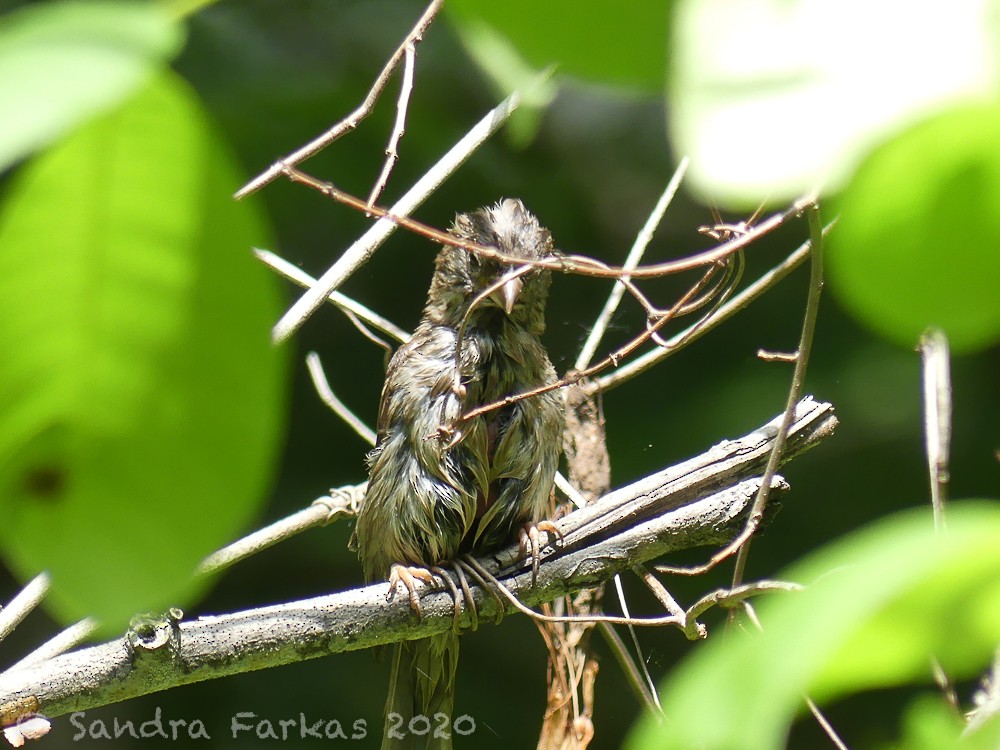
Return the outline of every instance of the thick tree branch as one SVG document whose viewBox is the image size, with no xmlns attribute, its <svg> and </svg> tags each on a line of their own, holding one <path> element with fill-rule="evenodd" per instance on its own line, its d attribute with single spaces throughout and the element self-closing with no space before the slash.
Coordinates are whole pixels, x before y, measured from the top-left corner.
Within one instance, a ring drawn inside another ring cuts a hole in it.
<svg viewBox="0 0 1000 750">
<path fill-rule="evenodd" d="M 452 627 L 453 603 L 447 592 L 424 589 L 420 600 L 424 616 L 419 622 L 412 616 L 406 596 L 399 595 L 387 603 L 385 582 L 312 599 L 188 621 L 178 620 L 178 611 L 136 622 L 125 637 L 0 674 L 0 719 L 5 725 L 34 710 L 50 717 L 87 709 L 180 685 L 433 634 Z M 525 604 L 535 605 L 605 580 L 635 565 L 684 548 L 727 543 L 743 526 L 781 416 L 747 436 L 717 445 L 700 456 L 618 490 L 557 522 L 564 540 L 542 560 L 536 585 L 532 586 L 530 567 L 520 560 L 516 546 L 481 561 Z M 833 432 L 837 422 L 831 406 L 806 398 L 798 406 L 786 445 L 785 460 L 813 446 Z M 481 618 L 489 619 L 499 605 L 487 591 L 473 588 Z M 786 489 L 783 479 L 775 476 L 774 490 Z"/>
</svg>

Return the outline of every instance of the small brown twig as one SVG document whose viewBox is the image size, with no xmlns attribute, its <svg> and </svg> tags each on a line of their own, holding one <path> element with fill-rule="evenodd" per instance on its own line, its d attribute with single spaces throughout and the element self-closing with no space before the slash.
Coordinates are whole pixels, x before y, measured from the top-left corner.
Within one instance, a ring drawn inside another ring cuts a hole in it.
<svg viewBox="0 0 1000 750">
<path fill-rule="evenodd" d="M 422 39 L 424 34 L 441 9 L 444 0 L 432 0 L 420 18 L 387 62 L 373 84 L 363 102 L 353 111 L 322 134 L 293 152 L 280 159 L 250 181 L 236 192 L 234 198 L 240 199 L 249 195 L 271 182 L 282 174 L 284 168 L 298 164 L 314 155 L 347 133 L 357 128 L 358 124 L 370 114 L 392 75 L 403 59 L 413 54 L 413 49 Z M 404 67 L 404 91 L 406 89 Z M 402 115 L 405 119 L 405 105 Z M 410 74 L 412 83 L 412 69 Z"/>
<path fill-rule="evenodd" d="M 529 263 L 534 266 L 567 273 L 619 280 L 625 283 L 628 278 L 657 278 L 720 263 L 801 213 L 810 204 L 806 201 L 798 201 L 753 227 L 746 232 L 712 248 L 679 259 L 644 265 L 631 269 L 604 263 L 588 256 L 566 254 L 530 261 L 503 253 L 495 248 L 485 246 L 463 239 L 414 219 L 402 213 L 376 206 L 368 206 L 364 200 L 336 187 L 333 183 L 316 178 L 293 166 L 285 165 L 281 171 L 292 181 L 307 186 L 338 202 L 421 235 L 435 242 L 468 250 L 486 258 L 508 265 Z"/>
<path fill-rule="evenodd" d="M 657 566 L 659 571 L 682 575 L 700 575 L 710 570 L 735 552 L 737 556 L 734 568 L 733 587 L 740 585 L 749 549 L 748 542 L 760 524 L 770 491 L 770 481 L 777 469 L 803 384 L 814 332 L 820 296 L 823 284 L 823 228 L 819 221 L 819 207 L 813 203 L 806 207 L 811 243 L 811 271 L 809 291 L 792 378 L 785 409 L 762 480 L 762 485 L 743 530 L 735 539 L 715 554 L 704 564 L 692 567 Z"/>
</svg>

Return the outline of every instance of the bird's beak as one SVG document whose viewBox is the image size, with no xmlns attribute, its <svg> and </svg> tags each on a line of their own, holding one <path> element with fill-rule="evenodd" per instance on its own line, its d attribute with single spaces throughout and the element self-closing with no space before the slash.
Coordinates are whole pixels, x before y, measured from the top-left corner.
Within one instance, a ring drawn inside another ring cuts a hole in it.
<svg viewBox="0 0 1000 750">
<path fill-rule="evenodd" d="M 506 314 L 510 315 L 519 296 L 523 286 L 523 280 L 519 277 L 515 277 L 510 279 L 504 283 L 498 291 L 500 295 L 499 301 Z"/>
</svg>

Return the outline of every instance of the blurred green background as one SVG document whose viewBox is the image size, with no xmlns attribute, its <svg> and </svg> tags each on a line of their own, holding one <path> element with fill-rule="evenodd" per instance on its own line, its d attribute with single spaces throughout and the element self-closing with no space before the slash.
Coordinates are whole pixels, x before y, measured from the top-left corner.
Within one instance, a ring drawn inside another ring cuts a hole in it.
<svg viewBox="0 0 1000 750">
<path fill-rule="evenodd" d="M 217 188 L 225 194 L 344 115 L 361 100 L 374 77 L 422 9 L 420 3 L 389 0 L 250 0 L 210 5 L 187 18 L 187 40 L 172 66 L 191 86 L 236 158 L 239 174 Z M 616 70 L 604 81 L 559 74 L 557 91 L 527 145 L 499 133 L 415 213 L 421 221 L 444 228 L 456 214 L 510 196 L 520 197 L 552 232 L 560 249 L 620 263 L 676 165 L 667 135 L 661 68 L 645 79 Z M 834 438 L 783 469 L 793 489 L 766 533 L 753 545 L 747 578 L 767 577 L 821 544 L 927 497 L 922 435 L 919 355 L 861 328 L 831 294 L 824 295 L 805 392 L 835 404 L 841 424 Z M 802 268 L 750 309 L 644 376 L 607 394 L 604 403 L 614 486 L 619 486 L 752 429 L 781 410 L 792 368 L 756 359 L 757 349 L 790 351 L 797 342 L 808 272 Z M 301 361 L 310 349 L 320 354 L 336 394 L 371 424 L 382 384 L 383 355 L 330 306 L 319 311 L 290 342 L 291 378 L 284 439 L 265 501 L 245 531 L 285 516 L 334 487 L 363 480 L 366 445 L 320 404 Z M 276 721 L 287 718 L 367 720 L 371 747 L 380 725 L 388 669 L 367 653 L 350 653 L 149 696 L 87 713 L 87 719 L 144 721 L 162 707 L 163 718 L 203 719 L 217 747 L 274 746 L 274 740 L 230 736 L 230 719 L 240 711 Z M 533 747 L 545 704 L 545 652 L 534 626 L 523 617 L 463 637 L 458 708 L 476 718 L 476 747 Z M 454 28 L 468 7 L 459 4 L 453 17 L 439 19 L 421 44 L 407 127 L 385 202 L 400 194 L 500 98 L 495 83 L 473 63 Z M 182 603 L 190 616 L 265 605 L 356 586 L 361 580 L 359 564 L 346 547 L 351 527 L 342 523 L 304 534 L 227 571 L 199 599 Z M 954 423 L 951 494 L 956 498 L 997 493 L 1000 349 L 994 344 L 953 359 Z M 247 200 L 265 213 L 272 232 L 256 241 L 315 275 L 320 274 L 369 222 L 362 216 L 302 187 L 278 181 Z M 436 248 L 425 240 L 399 231 L 373 260 L 341 289 L 409 330 L 418 321 Z M 394 114 L 394 83 L 375 112 L 358 130 L 304 165 L 305 170 L 363 197 L 378 171 Z M 545 339 L 558 370 L 568 370 L 608 289 L 605 282 L 562 275 L 554 279 Z M 883 720 L 910 697 L 902 690 L 884 690 L 839 702 L 827 714 L 855 747 L 871 747 L 894 736 L 894 725 Z M 595 748 L 617 748 L 641 711 L 611 657 L 604 652 L 597 687 Z M 713 222 L 709 206 L 682 190 L 647 252 L 647 261 L 676 258 L 710 245 L 696 228 Z M 643 3 L 644 31 L 631 42 L 613 37 L 600 51 L 648 66 L 666 64 L 667 8 Z M 747 280 L 768 270 L 808 236 L 804 222 L 792 222 L 747 252 Z M 659 679 L 693 646 L 672 630 L 643 629 L 638 633 L 650 671 Z M 539 24 L 553 36 L 601 25 L 596 8 L 560 17 L 514 17 L 510 24 Z M 36 614 L 4 644 L 9 662 L 59 627 Z M 726 567 L 700 578 L 667 581 L 677 600 L 686 604 L 729 580 Z M 604 348 L 623 342 L 643 325 L 640 311 L 626 304 L 615 319 Z M 656 613 L 658 608 L 641 586 L 624 581 L 633 614 Z M 820 747 L 819 729 L 804 720 L 794 730 L 790 747 Z M 46 741 L 50 747 L 78 746 L 65 716 Z M 681 286 L 674 279 L 649 284 L 653 298 L 667 303 Z M 4 197 L 12 186 L 16 167 L 0 177 Z M 721 636 L 721 616 L 707 616 L 710 632 Z M 7 599 L 19 586 L 8 576 L 1 587 Z M 524 50 L 534 65 L 545 65 L 539 50 Z M 257 372 L 237 366 L 236 377 L 254 380 Z M 299 292 L 276 281 L 289 303 Z"/>
</svg>

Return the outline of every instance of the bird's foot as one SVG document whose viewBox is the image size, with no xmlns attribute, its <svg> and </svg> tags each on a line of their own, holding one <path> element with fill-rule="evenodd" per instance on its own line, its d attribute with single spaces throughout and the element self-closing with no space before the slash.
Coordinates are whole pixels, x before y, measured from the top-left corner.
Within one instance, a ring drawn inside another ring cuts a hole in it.
<svg viewBox="0 0 1000 750">
<path fill-rule="evenodd" d="M 393 601 L 398 585 L 402 584 L 407 590 L 411 609 L 416 615 L 418 619 L 422 619 L 422 611 L 415 585 L 418 580 L 431 585 L 435 582 L 434 574 L 428 569 L 417 566 L 409 566 L 401 564 L 393 564 L 390 569 L 389 586 L 386 595 L 386 601 Z"/>
<path fill-rule="evenodd" d="M 471 623 L 470 628 L 475 631 L 478 627 L 478 610 L 469 583 L 462 565 L 458 560 L 448 563 L 444 563 L 440 566 L 435 566 L 430 569 L 434 574 L 443 580 L 450 590 L 454 602 L 453 615 L 453 631 L 459 633 L 463 599 L 468 605 Z M 458 580 L 457 587 L 454 579 Z M 459 595 L 459 586 L 462 590 Z"/>
<path fill-rule="evenodd" d="M 420 620 L 423 615 L 417 592 L 417 580 L 436 588 L 440 588 L 439 580 L 448 589 L 454 603 L 453 614 L 453 629 L 458 633 L 462 612 L 462 600 L 469 602 L 472 629 L 478 628 L 478 613 L 466 575 L 459 565 L 450 563 L 443 566 L 433 566 L 425 567 L 395 564 L 390 568 L 389 587 L 386 596 L 388 602 L 394 598 L 398 585 L 402 584 L 407 590 L 411 609 Z M 454 582 L 457 577 L 458 585 Z"/>
<path fill-rule="evenodd" d="M 530 556 L 532 564 L 532 585 L 536 583 L 541 554 L 541 549 L 539 537 L 539 533 L 543 531 L 554 537 L 561 543 L 562 535 L 554 523 L 546 520 L 528 523 L 519 530 L 519 546 L 522 559 Z"/>
</svg>

